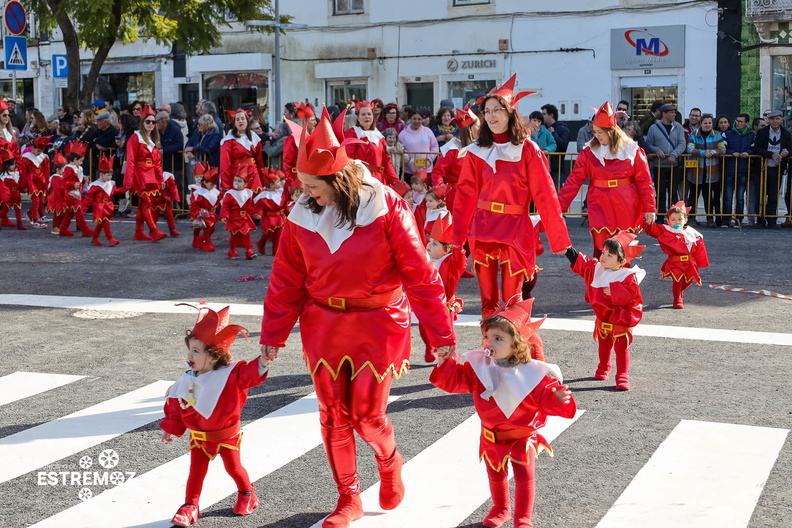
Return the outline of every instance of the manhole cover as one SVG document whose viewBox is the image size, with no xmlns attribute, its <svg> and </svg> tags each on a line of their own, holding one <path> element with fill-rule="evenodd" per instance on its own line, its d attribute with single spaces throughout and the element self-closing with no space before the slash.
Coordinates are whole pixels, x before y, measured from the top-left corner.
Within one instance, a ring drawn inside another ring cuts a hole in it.
<svg viewBox="0 0 792 528">
<path fill-rule="evenodd" d="M 138 317 L 143 314 L 138 312 L 116 311 L 81 310 L 72 314 L 74 317 L 86 319 L 118 319 Z"/>
</svg>

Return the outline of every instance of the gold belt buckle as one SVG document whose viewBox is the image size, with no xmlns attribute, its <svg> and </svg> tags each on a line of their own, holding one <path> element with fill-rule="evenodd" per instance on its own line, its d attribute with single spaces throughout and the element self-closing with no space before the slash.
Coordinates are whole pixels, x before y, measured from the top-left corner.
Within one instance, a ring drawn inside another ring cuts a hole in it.
<svg viewBox="0 0 792 528">
<path fill-rule="evenodd" d="M 145 165 L 153 165 L 153 163 L 151 159 L 146 159 L 145 161 Z"/>
<path fill-rule="evenodd" d="M 293 167 L 289 170 L 293 173 L 296 173 L 297 171 L 296 167 Z"/>
<path fill-rule="evenodd" d="M 613 329 L 613 325 L 610 323 L 602 322 L 601 325 L 600 325 L 603 330 L 608 331 L 612 331 Z"/>
<path fill-rule="evenodd" d="M 491 212 L 498 213 L 504 213 L 505 209 L 505 203 L 491 202 L 490 209 Z"/>
<path fill-rule="evenodd" d="M 251 157 L 250 160 L 251 163 L 255 163 L 255 161 L 256 161 L 254 157 Z"/>
<path fill-rule="evenodd" d="M 246 211 L 245 210 L 241 210 L 240 213 L 241 216 L 245 216 L 246 215 Z"/>
<path fill-rule="evenodd" d="M 685 262 L 689 260 L 689 255 L 681 255 L 680 257 L 680 261 L 683 262 Z"/>
<path fill-rule="evenodd" d="M 336 309 L 345 310 L 345 298 L 329 297 L 327 301 L 328 306 Z"/>
<path fill-rule="evenodd" d="M 607 187 L 609 188 L 618 187 L 619 183 L 618 180 L 608 180 L 607 183 Z"/>
<path fill-rule="evenodd" d="M 191 431 L 191 439 L 199 441 L 206 441 L 207 439 L 206 432 L 202 431 Z"/>
<path fill-rule="evenodd" d="M 495 441 L 495 437 L 494 432 L 486 428 L 482 427 L 482 434 L 485 439 L 489 441 L 494 443 Z"/>
<path fill-rule="evenodd" d="M 381 173 L 385 171 L 385 167 L 379 167 L 377 171 Z"/>
</svg>

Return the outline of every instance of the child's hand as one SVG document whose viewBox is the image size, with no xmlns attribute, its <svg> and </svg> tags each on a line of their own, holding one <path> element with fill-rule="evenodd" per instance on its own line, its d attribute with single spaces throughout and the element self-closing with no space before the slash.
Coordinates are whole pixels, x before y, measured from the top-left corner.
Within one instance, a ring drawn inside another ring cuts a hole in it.
<svg viewBox="0 0 792 528">
<path fill-rule="evenodd" d="M 567 386 L 561 385 L 562 386 L 551 388 L 552 391 L 562 404 L 568 403 L 571 399 L 571 392 Z"/>
<path fill-rule="evenodd" d="M 442 364 L 445 360 L 451 357 L 454 352 L 456 347 L 455 346 L 448 346 L 440 347 L 436 349 L 436 353 L 438 358 L 438 365 Z"/>
<path fill-rule="evenodd" d="M 173 441 L 173 437 L 170 433 L 163 431 L 163 434 L 161 440 L 162 442 L 166 442 L 169 443 Z"/>
<path fill-rule="evenodd" d="M 256 220 L 260 220 L 262 218 L 260 214 L 254 214 L 253 217 Z"/>
<path fill-rule="evenodd" d="M 603 291 L 605 295 L 609 296 L 611 295 L 611 291 L 609 286 L 604 288 L 603 287 Z"/>
<path fill-rule="evenodd" d="M 266 358 L 263 354 L 257 359 L 259 359 L 260 365 L 262 368 L 267 367 L 267 366 L 270 361 L 268 358 Z"/>
<path fill-rule="evenodd" d="M 277 359 L 278 355 L 279 348 L 267 345 L 262 345 L 261 349 L 262 357 L 266 359 L 267 361 Z"/>
</svg>

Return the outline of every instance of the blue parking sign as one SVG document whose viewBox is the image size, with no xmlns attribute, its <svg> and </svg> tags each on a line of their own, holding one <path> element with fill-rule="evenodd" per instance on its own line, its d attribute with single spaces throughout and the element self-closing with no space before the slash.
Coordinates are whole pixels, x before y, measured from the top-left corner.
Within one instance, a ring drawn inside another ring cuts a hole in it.
<svg viewBox="0 0 792 528">
<path fill-rule="evenodd" d="M 4 38 L 5 62 L 5 70 L 27 70 L 27 37 L 6 36 Z"/>
<path fill-rule="evenodd" d="M 52 54 L 52 62 L 53 78 L 68 78 L 68 61 L 66 55 L 62 55 Z"/>
</svg>

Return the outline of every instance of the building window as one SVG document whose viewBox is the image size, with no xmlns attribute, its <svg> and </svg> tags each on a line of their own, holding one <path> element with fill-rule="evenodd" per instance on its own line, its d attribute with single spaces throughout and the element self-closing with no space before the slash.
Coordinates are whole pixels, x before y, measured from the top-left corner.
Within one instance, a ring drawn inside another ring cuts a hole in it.
<svg viewBox="0 0 792 528">
<path fill-rule="evenodd" d="M 489 4 L 491 0 L 454 0 L 454 6 L 465 6 L 472 5 Z"/>
<path fill-rule="evenodd" d="M 480 97 L 486 94 L 496 86 L 496 80 L 471 80 L 469 81 L 456 81 L 448 82 L 448 98 L 452 100 L 456 108 L 463 108 L 467 104 L 472 104 Z"/>
<path fill-rule="evenodd" d="M 204 83 L 204 93 L 206 98 L 217 106 L 218 113 L 223 120 L 226 116 L 224 110 L 233 110 L 237 108 L 248 109 L 253 106 L 258 106 L 263 109 L 268 105 L 268 78 L 266 74 L 262 73 L 230 73 L 217 75 L 205 78 Z"/>
<path fill-rule="evenodd" d="M 327 98 L 328 104 L 337 104 L 341 109 L 348 103 L 350 99 L 354 99 L 362 101 L 367 99 L 367 85 L 365 80 L 347 80 L 345 81 L 327 81 Z"/>
<path fill-rule="evenodd" d="M 772 56 L 772 110 L 780 110 L 786 113 L 792 110 L 792 56 Z"/>
<path fill-rule="evenodd" d="M 334 15 L 339 15 L 362 14 L 364 11 L 363 0 L 334 0 Z"/>
</svg>

